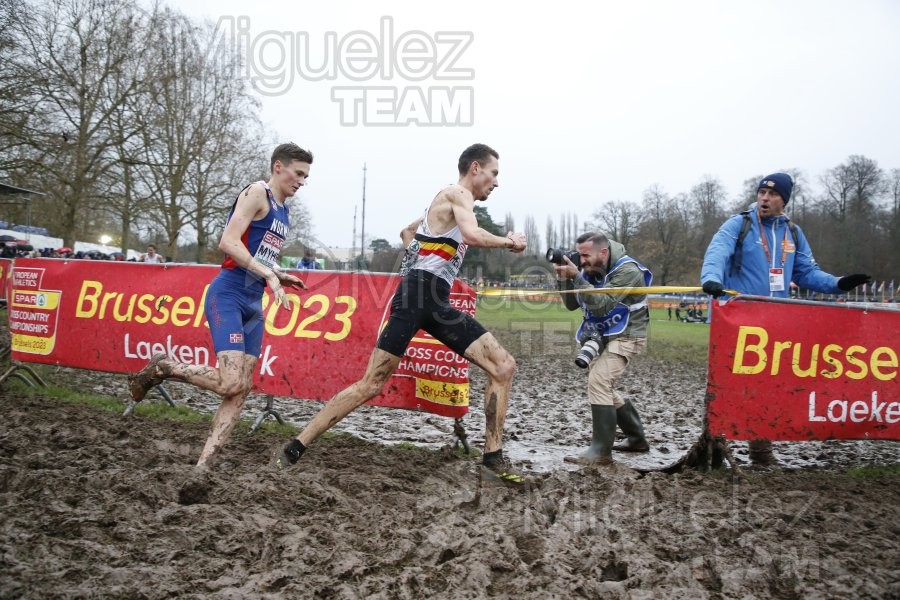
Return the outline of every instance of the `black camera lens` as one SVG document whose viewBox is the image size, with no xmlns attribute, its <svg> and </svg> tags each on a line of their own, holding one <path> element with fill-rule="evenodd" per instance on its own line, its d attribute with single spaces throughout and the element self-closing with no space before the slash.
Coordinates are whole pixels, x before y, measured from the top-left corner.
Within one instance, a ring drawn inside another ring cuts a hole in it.
<svg viewBox="0 0 900 600">
<path fill-rule="evenodd" d="M 552 248 L 548 248 L 546 255 L 546 259 L 550 262 L 554 264 L 563 264 L 562 251 Z"/>
<path fill-rule="evenodd" d="M 546 255 L 546 259 L 553 264 L 561 265 L 565 264 L 564 256 L 567 256 L 572 263 L 579 269 L 581 266 L 580 254 L 576 250 L 566 251 L 560 249 L 548 248 Z"/>
</svg>

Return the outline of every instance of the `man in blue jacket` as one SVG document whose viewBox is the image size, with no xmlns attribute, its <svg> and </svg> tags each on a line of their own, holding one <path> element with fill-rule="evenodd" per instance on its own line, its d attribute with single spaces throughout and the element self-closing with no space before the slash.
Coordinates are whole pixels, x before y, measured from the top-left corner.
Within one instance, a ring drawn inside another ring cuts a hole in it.
<svg viewBox="0 0 900 600">
<path fill-rule="evenodd" d="M 791 281 L 800 287 L 828 294 L 844 293 L 870 280 L 868 275 L 856 274 L 839 277 L 822 271 L 814 260 L 810 246 L 801 229 L 790 221 L 783 211 L 791 196 L 793 184 L 791 177 L 785 173 L 774 173 L 763 178 L 758 185 L 756 207 L 731 217 L 720 227 L 707 248 L 701 271 L 701 281 L 704 292 L 716 297 L 722 296 L 727 288 L 746 294 L 784 298 L 789 296 Z M 775 462 L 770 441 L 761 439 L 750 441 L 750 459 L 755 464 L 771 464 Z"/>
<path fill-rule="evenodd" d="M 312 270 L 321 269 L 321 267 L 317 260 L 315 252 L 311 250 L 307 250 L 303 258 L 297 263 L 296 267 L 297 269 Z"/>
</svg>

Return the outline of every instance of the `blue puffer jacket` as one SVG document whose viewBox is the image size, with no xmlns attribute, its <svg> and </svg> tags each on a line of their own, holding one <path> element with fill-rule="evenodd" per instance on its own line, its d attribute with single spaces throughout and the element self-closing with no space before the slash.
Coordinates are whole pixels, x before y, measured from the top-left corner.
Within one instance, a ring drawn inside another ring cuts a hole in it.
<svg viewBox="0 0 900 600">
<path fill-rule="evenodd" d="M 750 213 L 750 227 L 743 241 L 742 269 L 739 274 L 732 266 L 737 241 L 744 223 L 744 216 L 740 214 L 730 217 L 719 229 L 708 246 L 701 271 L 701 284 L 710 281 L 718 281 L 725 288 L 748 294 L 777 297 L 788 297 L 791 280 L 802 288 L 829 294 L 844 294 L 837 286 L 838 277 L 822 271 L 815 262 L 809 244 L 800 228 L 796 227 L 797 240 L 796 247 L 789 226 L 789 220 L 785 215 L 761 219 L 762 227 L 769 247 L 769 260 L 764 250 L 756 207 Z M 769 279 L 769 268 L 784 268 L 784 283 L 782 291 L 770 292 Z M 783 252 L 782 241 L 786 242 L 787 252 Z"/>
</svg>

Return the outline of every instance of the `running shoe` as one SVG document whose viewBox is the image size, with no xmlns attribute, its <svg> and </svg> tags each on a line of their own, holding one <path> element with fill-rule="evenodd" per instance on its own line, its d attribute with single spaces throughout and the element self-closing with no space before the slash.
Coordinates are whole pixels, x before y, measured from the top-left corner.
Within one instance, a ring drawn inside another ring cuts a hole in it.
<svg viewBox="0 0 900 600">
<path fill-rule="evenodd" d="M 164 352 L 153 356 L 145 367 L 137 373 L 128 376 L 128 381 L 129 391 L 132 398 L 135 402 L 139 402 L 143 400 L 149 390 L 163 382 L 164 377 L 157 374 L 160 361 L 168 357 Z"/>
</svg>

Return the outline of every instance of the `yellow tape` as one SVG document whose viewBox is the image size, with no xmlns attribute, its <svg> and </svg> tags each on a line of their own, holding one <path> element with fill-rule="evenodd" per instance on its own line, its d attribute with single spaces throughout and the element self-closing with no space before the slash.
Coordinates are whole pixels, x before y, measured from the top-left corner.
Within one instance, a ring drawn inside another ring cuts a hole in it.
<svg viewBox="0 0 900 600">
<path fill-rule="evenodd" d="M 585 294 L 637 294 L 641 295 L 650 294 L 702 292 L 702 287 L 658 286 L 650 287 L 616 288 L 600 288 L 565 290 L 544 289 L 540 290 L 528 289 L 530 290 L 517 289 L 495 288 L 482 290 L 477 292 L 478 296 L 500 297 L 504 296 L 515 297 L 539 296 L 550 294 L 570 294 L 574 293 Z M 729 295 L 737 295 L 738 291 L 726 290 Z"/>
</svg>

